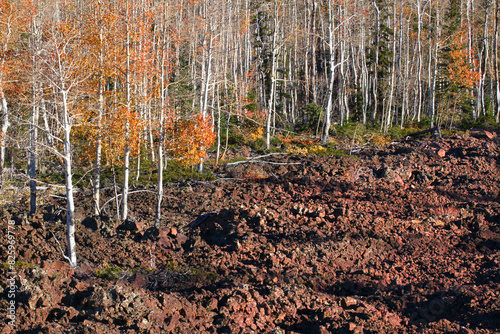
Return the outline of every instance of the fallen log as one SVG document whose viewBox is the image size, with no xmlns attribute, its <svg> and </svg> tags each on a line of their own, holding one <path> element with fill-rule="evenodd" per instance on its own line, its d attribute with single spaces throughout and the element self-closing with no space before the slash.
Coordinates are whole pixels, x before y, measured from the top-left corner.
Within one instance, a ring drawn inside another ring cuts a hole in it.
<svg viewBox="0 0 500 334">
<path fill-rule="evenodd" d="M 469 130 L 470 136 L 477 138 L 487 138 L 491 140 L 492 140 L 498 136 L 495 130 L 475 129 L 471 129 Z"/>
<path fill-rule="evenodd" d="M 192 229 L 198 226 L 210 217 L 211 217 L 219 213 L 219 211 L 213 211 L 201 215 L 195 220 L 183 228 L 185 230 L 190 228 Z"/>
<path fill-rule="evenodd" d="M 406 140 L 410 137 L 414 137 L 429 133 L 432 133 L 432 135 L 436 135 L 436 131 L 438 134 L 440 139 L 441 137 L 440 127 L 434 127 L 426 130 L 423 130 L 412 133 L 405 135 L 404 139 Z"/>
</svg>

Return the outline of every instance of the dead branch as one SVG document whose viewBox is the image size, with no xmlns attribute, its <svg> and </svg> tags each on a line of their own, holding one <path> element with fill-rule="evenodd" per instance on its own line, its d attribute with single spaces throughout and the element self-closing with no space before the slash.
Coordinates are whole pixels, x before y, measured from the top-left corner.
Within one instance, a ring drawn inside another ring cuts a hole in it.
<svg viewBox="0 0 500 334">
<path fill-rule="evenodd" d="M 190 228 L 192 229 L 198 226 L 207 219 L 219 213 L 219 211 L 212 211 L 201 215 L 195 220 L 189 224 L 185 227 L 183 228 L 186 229 Z"/>
<path fill-rule="evenodd" d="M 58 245 L 64 259 L 66 259 L 70 264 L 71 266 L 71 259 L 67 256 L 65 254 L 59 241 L 52 230 L 50 230 L 50 231 L 55 239 Z"/>
<path fill-rule="evenodd" d="M 225 164 L 228 165 L 235 165 L 247 163 L 260 163 L 264 164 L 281 165 L 298 165 L 302 164 L 301 162 L 295 163 L 284 163 L 265 161 L 261 161 L 257 159 L 259 159 L 267 157 L 274 155 L 284 155 L 289 153 L 271 153 L 269 154 L 259 156 L 246 158 L 246 160 L 238 161 Z"/>
</svg>

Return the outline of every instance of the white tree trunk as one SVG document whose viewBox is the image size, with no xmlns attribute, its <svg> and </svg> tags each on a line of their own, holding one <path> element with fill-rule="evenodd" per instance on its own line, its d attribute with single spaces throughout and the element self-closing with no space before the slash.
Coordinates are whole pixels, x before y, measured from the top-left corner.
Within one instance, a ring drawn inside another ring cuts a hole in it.
<svg viewBox="0 0 500 334">
<path fill-rule="evenodd" d="M 71 125 L 69 119 L 69 114 L 67 97 L 68 91 L 62 91 L 63 112 L 62 119 L 64 135 L 63 146 L 63 152 L 65 183 L 67 202 L 67 213 L 66 217 L 67 229 L 66 233 L 68 258 L 70 262 L 70 266 L 73 268 L 77 267 L 75 232 L 75 227 L 74 214 L 75 210 L 74 199 L 74 193 L 72 181 L 72 167 L 71 144 L 70 137 L 71 139 Z"/>
<path fill-rule="evenodd" d="M 123 177 L 122 200 L 121 220 L 124 221 L 128 218 L 128 198 L 129 188 L 130 166 L 130 123 L 127 116 L 125 127 L 125 138 L 126 142 L 124 150 L 123 165 Z M 130 56 L 130 35 L 128 18 L 127 17 L 126 28 L 126 84 L 126 105 L 127 111 L 130 116 L 131 106 L 131 98 L 130 65 L 131 61 Z M 126 13 L 129 14 L 128 1 Z"/>
<path fill-rule="evenodd" d="M 204 62 L 205 66 L 204 67 L 205 71 L 203 75 L 202 84 L 202 98 L 201 109 L 200 111 L 204 119 L 206 117 L 208 110 L 208 100 L 210 84 L 212 72 L 212 62 L 213 44 L 213 40 L 212 31 L 210 31 L 209 42 L 206 52 L 206 61 Z M 198 173 L 203 173 L 203 160 L 202 158 L 198 166 Z"/>
<path fill-rule="evenodd" d="M 266 149 L 270 149 L 271 133 L 271 123 L 274 112 L 275 101 L 276 87 L 276 65 L 277 45 L 276 47 L 277 40 L 278 20 L 277 9 L 277 5 L 275 2 L 274 28 L 271 50 L 271 72 L 270 74 L 271 78 L 271 82 L 270 89 L 266 111 L 267 111 L 266 118 L 266 126 L 265 130 L 266 138 Z"/>
<path fill-rule="evenodd" d="M 104 51 L 102 46 L 99 53 L 99 58 L 100 72 L 99 76 L 98 99 L 98 112 L 97 123 L 98 135 L 96 143 L 95 162 L 94 180 L 93 191 L 93 212 L 97 217 L 100 213 L 100 195 L 101 171 L 102 149 L 102 119 L 104 111 L 104 78 L 102 73 L 104 65 Z M 103 30 L 101 26 L 100 35 L 100 41 L 102 45 L 104 37 L 103 36 Z"/>
<path fill-rule="evenodd" d="M 37 207 L 36 201 L 37 197 L 36 168 L 36 163 L 37 149 L 36 145 L 37 137 L 37 130 L 39 115 L 39 109 L 36 103 L 36 88 L 33 88 L 33 105 L 31 109 L 30 122 L 30 146 L 28 166 L 28 173 L 30 181 L 30 214 L 35 214 Z"/>
<path fill-rule="evenodd" d="M 329 11 L 328 34 L 329 62 L 330 65 L 326 107 L 325 112 L 324 123 L 321 138 L 321 144 L 324 145 L 328 144 L 329 132 L 331 124 L 331 115 L 333 104 L 333 93 L 335 73 L 336 66 L 335 65 L 335 52 L 334 37 L 335 23 L 333 17 L 333 9 L 329 1 L 329 6 L 328 13 Z"/>
<path fill-rule="evenodd" d="M 158 147 L 158 165 L 157 169 L 158 179 L 157 188 L 158 186 L 157 194 L 157 198 L 155 218 L 155 226 L 159 229 L 161 218 L 161 206 L 163 198 L 163 156 L 164 134 L 164 118 L 166 106 L 166 98 L 168 93 L 167 89 L 168 76 L 165 70 L 166 62 L 166 50 L 163 48 L 168 48 L 166 41 L 167 37 L 166 24 L 166 8 L 165 10 L 163 19 L 162 36 L 163 42 L 162 44 L 160 64 L 161 70 L 161 75 L 160 79 L 161 85 L 160 108 L 159 121 L 159 127 L 158 134 L 159 132 Z"/>
<path fill-rule="evenodd" d="M 5 163 L 5 159 L 6 141 L 8 128 L 10 127 L 9 116 L 8 104 L 2 90 L 1 96 L 2 122 L 2 124 L 0 136 L 0 172 L 4 170 L 3 169 Z"/>
<path fill-rule="evenodd" d="M 496 123 L 500 122 L 500 80 L 499 76 L 498 57 L 498 44 L 499 32 L 498 25 L 499 21 L 498 10 L 499 10 L 498 5 L 498 1 L 495 1 L 495 20 L 494 29 L 493 52 L 493 61 L 495 88 L 495 106 L 496 110 L 494 110 Z"/>
</svg>

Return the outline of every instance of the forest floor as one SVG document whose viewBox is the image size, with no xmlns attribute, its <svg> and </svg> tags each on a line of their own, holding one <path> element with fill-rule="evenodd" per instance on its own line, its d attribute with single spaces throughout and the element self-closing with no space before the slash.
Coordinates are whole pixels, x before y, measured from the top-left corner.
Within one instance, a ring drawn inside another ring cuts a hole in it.
<svg viewBox="0 0 500 334">
<path fill-rule="evenodd" d="M 28 216 L 26 201 L 3 207 L 0 211 L 2 234 L 7 236 L 7 221 L 16 221 L 16 329 L 20 333 L 500 333 L 500 140 L 498 136 L 479 132 L 474 135 L 458 134 L 448 138 L 416 138 L 379 148 L 364 147 L 352 156 L 341 157 L 286 154 L 275 154 L 232 165 L 211 166 L 212 170 L 220 179 L 206 182 L 188 181 L 171 184 L 166 188 L 161 229 L 154 229 L 155 193 L 137 192 L 131 195 L 130 210 L 133 221 L 122 225 L 114 219 L 92 219 L 90 190 L 77 194 L 77 247 L 79 266 L 73 271 L 63 259 L 58 241 L 65 251 L 64 199 L 52 196 L 36 216 Z M 2 314 L 10 304 L 6 241 L 0 245 L 1 275 L 0 307 Z M 6 317 L 0 325 L 0 333 L 15 332 Z"/>
</svg>

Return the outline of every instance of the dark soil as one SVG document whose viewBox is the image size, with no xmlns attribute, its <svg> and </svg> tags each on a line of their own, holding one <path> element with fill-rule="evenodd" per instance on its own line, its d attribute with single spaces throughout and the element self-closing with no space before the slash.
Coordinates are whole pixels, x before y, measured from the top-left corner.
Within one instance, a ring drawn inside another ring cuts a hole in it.
<svg viewBox="0 0 500 334">
<path fill-rule="evenodd" d="M 6 236 L 7 220 L 16 220 L 17 262 L 16 331 L 22 333 L 500 333 L 500 139 L 480 135 L 476 136 L 456 135 L 451 138 L 410 140 L 379 149 L 365 148 L 352 157 L 272 155 L 246 163 L 211 167 L 221 179 L 210 182 L 185 181 L 167 186 L 161 229 L 154 229 L 155 194 L 150 192 L 133 193 L 130 200 L 131 221 L 121 224 L 111 217 L 92 218 L 88 192 L 79 193 L 77 200 L 77 235 L 79 267 L 72 271 L 64 261 L 55 236 L 65 250 L 64 200 L 55 197 L 33 217 L 26 216 L 27 205 L 15 205 L 1 210 L 2 230 Z M 6 288 L 9 269 L 1 268 L 0 309 L 6 309 L 9 302 Z M 0 246 L 2 263 L 8 261 L 5 241 Z M 3 334 L 14 331 L 5 318 Z"/>
</svg>

